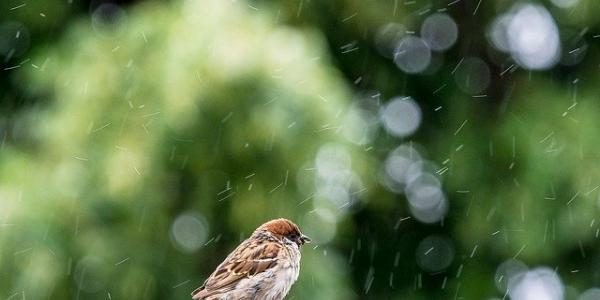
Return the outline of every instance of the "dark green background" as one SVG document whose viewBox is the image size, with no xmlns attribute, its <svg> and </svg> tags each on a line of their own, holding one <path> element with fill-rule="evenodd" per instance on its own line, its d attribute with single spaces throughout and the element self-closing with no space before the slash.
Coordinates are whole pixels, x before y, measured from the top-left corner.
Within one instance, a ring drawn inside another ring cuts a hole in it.
<svg viewBox="0 0 600 300">
<path fill-rule="evenodd" d="M 2 56 L 0 90 L 0 299 L 186 299 L 231 249 L 265 220 L 277 217 L 293 218 L 317 243 L 303 249 L 302 272 L 288 299 L 484 299 L 504 296 L 493 284 L 497 267 L 506 260 L 515 257 L 531 267 L 545 266 L 558 272 L 569 300 L 600 283 L 599 213 L 600 111 L 599 2 L 583 0 L 570 9 L 558 8 L 548 1 L 538 1 L 551 13 L 559 29 L 564 52 L 585 44 L 584 58 L 575 65 L 558 64 L 548 71 L 530 71 L 522 68 L 502 73 L 514 62 L 491 46 L 485 34 L 495 17 L 511 9 L 512 1 L 427 1 L 307 1 L 114 1 L 121 8 L 112 20 L 94 18 L 94 11 L 106 1 L 53 0 L 0 2 L 0 25 L 16 21 L 28 30 L 27 40 L 12 57 Z M 440 56 L 441 68 L 428 74 L 406 75 L 376 50 L 374 39 L 377 29 L 392 21 L 418 33 L 423 19 L 441 9 L 458 23 L 458 43 Z M 411 217 L 405 196 L 388 191 L 378 180 L 387 155 L 397 146 L 411 143 L 437 170 L 448 167 L 440 177 L 450 207 L 443 222 L 423 224 Z M 345 113 L 366 98 L 382 105 L 394 96 L 412 96 L 421 108 L 423 119 L 419 130 L 409 138 L 394 138 L 379 125 L 366 145 L 354 145 L 343 137 Z M 320 207 L 314 198 L 315 158 L 324 146 L 347 153 L 356 182 L 351 185 L 352 208 Z M 457 86 L 451 72 L 464 57 L 480 57 L 491 69 L 491 83 L 480 98 L 463 93 Z M 445 237 L 455 250 L 450 267 L 431 274 L 417 264 L 419 242 L 431 235 Z M 173 240 L 171 226 L 180 214 L 199 214 L 206 232 L 205 244 L 194 252 L 182 251 Z"/>
</svg>

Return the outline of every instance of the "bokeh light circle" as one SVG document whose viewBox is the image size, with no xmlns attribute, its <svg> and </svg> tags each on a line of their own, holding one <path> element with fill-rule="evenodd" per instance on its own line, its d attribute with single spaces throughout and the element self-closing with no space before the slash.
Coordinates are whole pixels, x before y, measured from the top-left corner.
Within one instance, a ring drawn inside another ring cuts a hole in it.
<svg viewBox="0 0 600 300">
<path fill-rule="evenodd" d="M 579 3 L 580 0 L 551 0 L 552 3 L 556 6 L 562 8 L 570 8 L 574 6 Z M 599 297 L 598 299 L 600 299 Z"/>
<path fill-rule="evenodd" d="M 177 217 L 172 224 L 170 234 L 172 240 L 177 249 L 186 253 L 193 253 L 203 246 L 207 239 L 209 231 L 208 224 L 202 215 L 197 212 L 191 211 L 186 211 L 177 216 Z"/>
<path fill-rule="evenodd" d="M 510 52 L 510 45 L 509 45 L 507 29 L 509 24 L 511 20 L 511 14 L 502 14 L 497 16 L 489 27 L 486 34 L 489 40 L 494 47 L 500 51 L 505 52 Z"/>
<path fill-rule="evenodd" d="M 529 69 L 547 69 L 555 65 L 559 58 L 561 50 L 558 29 L 554 20 L 548 11 L 542 5 L 526 4 L 517 8 L 508 25 L 507 30 L 508 41 L 514 59 L 523 67 Z"/>
<path fill-rule="evenodd" d="M 448 204 L 446 199 L 442 198 L 438 205 L 428 210 L 424 210 L 418 209 L 412 206 L 409 206 L 409 210 L 414 218 L 423 223 L 431 224 L 438 222 L 446 215 L 448 208 Z"/>
<path fill-rule="evenodd" d="M 578 300 L 596 300 L 600 299 L 600 288 L 592 288 L 585 291 L 581 294 L 579 296 L 577 299 Z"/>
<path fill-rule="evenodd" d="M 434 223 L 439 221 L 446 215 L 448 207 L 447 200 L 441 188 L 441 184 L 437 178 L 433 175 L 428 173 L 423 173 L 408 184 L 405 191 L 409 205 L 409 209 L 414 217 L 421 222 L 426 223 Z"/>
<path fill-rule="evenodd" d="M 420 38 L 415 36 L 410 35 L 402 38 L 399 42 L 394 52 L 394 61 L 398 68 L 399 68 L 406 73 L 413 74 L 423 72 L 429 65 L 431 61 L 431 51 L 428 45 Z"/>
<path fill-rule="evenodd" d="M 372 112 L 362 108 L 357 105 L 352 105 L 344 118 L 342 130 L 342 135 L 351 142 L 358 145 L 363 145 L 371 143 L 375 137 L 375 131 L 377 130 L 378 122 L 377 115 Z"/>
<path fill-rule="evenodd" d="M 118 25 L 124 22 L 126 18 L 126 14 L 125 10 L 118 5 L 111 3 L 103 3 L 94 9 L 91 16 L 92 26 L 95 32 L 101 36 L 106 37 L 112 37 L 119 33 L 123 28 Z"/>
<path fill-rule="evenodd" d="M 458 28 L 456 22 L 448 15 L 444 13 L 435 13 L 426 18 L 421 27 L 421 35 L 423 39 L 432 50 L 439 51 L 443 51 L 448 49 L 454 45 L 458 36 Z"/>
<path fill-rule="evenodd" d="M 499 292 L 504 293 L 506 292 L 508 285 L 508 281 L 512 278 L 518 274 L 521 274 L 527 271 L 528 269 L 527 265 L 520 261 L 515 259 L 509 259 L 500 264 L 496 270 L 495 275 L 494 282 Z"/>
<path fill-rule="evenodd" d="M 350 174 L 351 160 L 350 154 L 348 152 L 342 145 L 332 143 L 326 144 L 320 147 L 317 153 L 315 161 L 318 176 L 317 183 L 321 182 L 322 180 L 338 182 L 345 181 Z"/>
<path fill-rule="evenodd" d="M 407 186 L 406 191 L 407 197 L 410 205 L 416 209 L 421 210 L 430 210 L 438 206 L 444 199 L 444 195 L 441 189 L 441 183 L 435 176 L 425 173 L 420 176 Z"/>
<path fill-rule="evenodd" d="M 380 117 L 383 124 L 387 131 L 392 135 L 398 137 L 405 137 L 414 133 L 418 128 L 421 123 L 422 115 L 421 110 L 416 102 L 410 97 L 397 97 L 390 100 L 390 102 L 382 109 Z"/>
<path fill-rule="evenodd" d="M 450 266 L 455 256 L 455 250 L 452 241 L 448 238 L 436 235 L 431 235 L 422 240 L 419 244 L 416 250 L 416 261 L 420 268 L 428 272 L 438 272 L 443 270 Z"/>
<path fill-rule="evenodd" d="M 512 300 L 562 300 L 564 296 L 564 287 L 559 277 L 554 270 L 546 267 L 542 267 L 518 274 L 509 280 L 508 285 L 508 292 Z"/>
<path fill-rule="evenodd" d="M 475 57 L 470 57 L 464 59 L 457 68 L 454 75 L 455 81 L 460 90 L 470 95 L 473 95 L 481 93 L 487 89 L 490 83 L 491 75 L 489 67 L 482 59 Z"/>
<path fill-rule="evenodd" d="M 385 175 L 395 183 L 403 187 L 406 185 L 409 177 L 409 171 L 416 171 L 420 173 L 420 169 L 416 170 L 410 167 L 417 162 L 421 161 L 421 157 L 418 151 L 413 147 L 407 144 L 403 144 L 398 147 L 389 153 L 384 163 Z M 421 166 L 420 164 L 416 164 L 417 168 Z"/>
</svg>

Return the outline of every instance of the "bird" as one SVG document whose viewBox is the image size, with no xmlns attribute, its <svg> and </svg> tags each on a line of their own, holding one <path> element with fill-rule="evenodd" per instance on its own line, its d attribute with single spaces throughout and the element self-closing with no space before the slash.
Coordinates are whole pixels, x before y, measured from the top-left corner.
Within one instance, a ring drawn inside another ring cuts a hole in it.
<svg viewBox="0 0 600 300">
<path fill-rule="evenodd" d="M 281 300 L 286 296 L 299 275 L 301 254 L 300 247 L 305 244 L 311 242 L 310 238 L 302 233 L 297 225 L 288 219 L 278 218 L 267 222 L 258 227 L 251 236 L 234 249 L 199 288 L 195 289 L 191 294 L 193 300 Z"/>
</svg>

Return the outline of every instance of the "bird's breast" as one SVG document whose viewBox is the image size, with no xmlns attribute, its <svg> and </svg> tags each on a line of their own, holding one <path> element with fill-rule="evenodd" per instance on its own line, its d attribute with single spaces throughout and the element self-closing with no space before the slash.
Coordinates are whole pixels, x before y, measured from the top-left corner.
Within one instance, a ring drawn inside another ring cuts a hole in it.
<svg viewBox="0 0 600 300">
<path fill-rule="evenodd" d="M 299 274 L 300 258 L 300 251 L 296 248 L 288 248 L 289 252 L 289 257 L 286 259 L 281 261 L 281 263 L 275 272 L 274 280 L 272 282 L 272 288 L 267 290 L 267 295 L 265 295 L 265 299 L 273 300 L 277 300 L 282 299 L 287 295 L 291 287 L 297 279 Z"/>
</svg>

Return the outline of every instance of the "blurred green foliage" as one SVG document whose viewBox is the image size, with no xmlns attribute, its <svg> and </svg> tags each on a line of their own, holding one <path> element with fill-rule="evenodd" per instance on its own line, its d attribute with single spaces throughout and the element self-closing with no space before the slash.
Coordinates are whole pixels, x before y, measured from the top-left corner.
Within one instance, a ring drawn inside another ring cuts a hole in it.
<svg viewBox="0 0 600 300">
<path fill-rule="evenodd" d="M 568 11 L 541 1 L 555 17 L 563 41 L 579 35 L 587 41 L 585 59 L 576 65 L 560 65 L 543 73 L 511 68 L 512 62 L 490 46 L 485 32 L 494 17 L 510 8 L 513 3 L 466 1 L 208 1 L 152 1 L 109 7 L 109 15 L 87 14 L 102 2 L 2 2 L 0 16 L 28 28 L 29 49 L 5 58 L 0 116 L 0 297 L 44 299 L 188 299 L 190 291 L 200 284 L 229 251 L 261 223 L 276 216 L 294 219 L 317 244 L 304 248 L 300 281 L 293 287 L 290 299 L 479 299 L 505 296 L 495 288 L 496 270 L 503 261 L 514 257 L 531 266 L 547 266 L 558 271 L 570 300 L 589 287 L 600 286 L 599 209 L 598 135 L 600 128 L 598 97 L 598 5 L 592 0 L 582 0 Z M 418 32 L 422 20 L 433 11 L 448 12 L 458 24 L 459 40 L 448 52 L 434 56 L 440 68 L 434 72 L 408 76 L 377 51 L 373 41 L 378 29 L 390 22 L 402 23 L 408 32 Z M 405 195 L 390 192 L 381 179 L 387 154 L 401 144 L 416 147 L 442 181 L 450 209 L 442 222 L 427 225 L 411 219 Z M 353 144 L 346 137 L 364 129 L 364 124 L 347 123 L 353 106 L 370 105 L 375 116 L 387 100 L 398 95 L 411 95 L 421 107 L 423 118 L 420 130 L 411 138 L 394 138 L 382 129 L 370 130 L 370 140 Z M 342 177 L 353 202 L 349 207 L 321 200 L 317 192 L 319 155 L 329 151 L 333 162 L 352 165 Z M 464 57 L 480 57 L 489 64 L 492 81 L 482 98 L 466 94 L 457 87 L 453 74 Z M 454 254 L 450 266 L 436 273 L 419 267 L 419 243 L 433 234 L 450 240 Z"/>
</svg>

